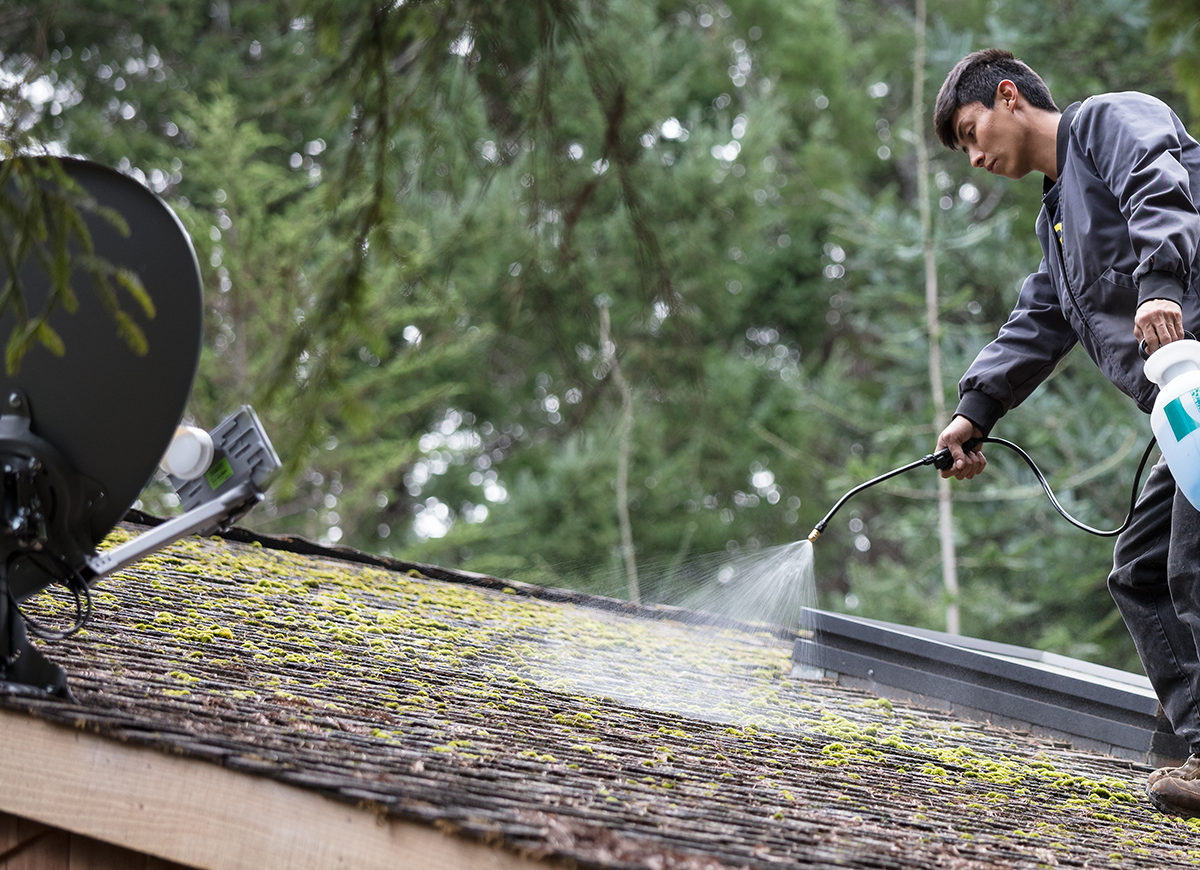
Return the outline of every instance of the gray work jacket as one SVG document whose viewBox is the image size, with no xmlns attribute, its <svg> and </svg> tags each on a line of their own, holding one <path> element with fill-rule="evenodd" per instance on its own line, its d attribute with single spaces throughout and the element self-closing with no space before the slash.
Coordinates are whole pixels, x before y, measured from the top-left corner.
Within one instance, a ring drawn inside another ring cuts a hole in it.
<svg viewBox="0 0 1200 870">
<path fill-rule="evenodd" d="M 1200 336 L 1200 149 L 1171 109 L 1157 99 L 1139 92 L 1097 95 L 1064 111 L 1057 133 L 1058 182 L 1047 183 L 1035 229 L 1044 254 L 1038 270 L 1024 281 L 1016 306 L 996 338 L 981 351 L 960 382 L 960 402 L 956 411 L 987 433 L 1003 414 L 1025 400 L 1078 341 L 1108 378 L 1148 413 L 1159 388 L 1145 378 L 1133 330 L 1136 307 L 1148 299 L 1167 298 L 1183 304 L 1185 328 Z"/>
</svg>

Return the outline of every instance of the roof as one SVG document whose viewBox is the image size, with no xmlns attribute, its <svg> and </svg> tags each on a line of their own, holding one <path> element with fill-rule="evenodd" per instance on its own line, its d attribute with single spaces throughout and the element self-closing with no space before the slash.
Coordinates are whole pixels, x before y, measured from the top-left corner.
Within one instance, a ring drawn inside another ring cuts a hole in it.
<svg viewBox="0 0 1200 870">
<path fill-rule="evenodd" d="M 175 771 L 233 772 L 399 821 L 486 845 L 499 855 L 572 860 L 578 865 L 633 868 L 904 867 L 1082 866 L 1149 867 L 1200 861 L 1192 846 L 1200 824 L 1160 816 L 1141 795 L 1147 768 L 1127 760 L 1071 749 L 1067 744 L 886 699 L 829 681 L 793 680 L 789 637 L 680 621 L 684 614 L 429 568 L 400 571 L 213 538 L 184 540 L 99 586 L 93 622 L 75 640 L 37 645 L 66 668 L 79 704 L 7 696 L 0 722 L 45 729 L 123 751 L 149 748 Z M 39 769 L 18 743 L 2 741 L 0 780 L 13 783 Z M 38 785 L 48 805 L 55 800 L 53 778 Z M 198 853 L 161 856 L 203 866 Z"/>
</svg>

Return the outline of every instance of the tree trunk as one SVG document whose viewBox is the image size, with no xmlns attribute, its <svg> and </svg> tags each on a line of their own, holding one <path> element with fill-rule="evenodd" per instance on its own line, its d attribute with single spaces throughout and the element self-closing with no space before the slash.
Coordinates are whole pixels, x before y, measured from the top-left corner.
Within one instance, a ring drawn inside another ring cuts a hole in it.
<svg viewBox="0 0 1200 870">
<path fill-rule="evenodd" d="M 929 344 L 929 375 L 934 411 L 934 429 L 939 432 L 947 424 L 943 382 L 941 371 L 938 279 L 929 185 L 929 158 L 926 142 L 924 97 L 926 49 L 926 0 L 917 0 L 915 21 L 916 45 L 914 60 L 914 99 L 913 106 L 917 167 L 918 193 L 923 247 L 927 327 Z M 960 618 L 958 600 L 958 584 L 950 480 L 938 477 L 938 506 L 943 582 L 948 599 L 946 614 L 946 631 L 951 634 L 960 634 Z"/>
<path fill-rule="evenodd" d="M 620 529 L 622 555 L 627 575 L 630 601 L 640 605 L 640 592 L 628 504 L 628 472 L 631 449 L 631 437 L 633 422 L 633 398 L 631 388 L 621 373 L 614 344 L 610 336 L 610 322 L 608 305 L 600 304 L 601 351 L 609 366 L 614 381 L 622 397 L 622 416 L 620 432 L 616 488 L 617 510 Z"/>
</svg>

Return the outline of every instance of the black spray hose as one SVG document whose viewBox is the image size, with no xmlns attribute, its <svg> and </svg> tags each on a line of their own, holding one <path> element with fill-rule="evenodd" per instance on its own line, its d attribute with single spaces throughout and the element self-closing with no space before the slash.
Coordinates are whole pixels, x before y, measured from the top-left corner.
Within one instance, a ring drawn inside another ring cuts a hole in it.
<svg viewBox="0 0 1200 870">
<path fill-rule="evenodd" d="M 1100 537 L 1113 537 L 1126 530 L 1131 522 L 1139 491 L 1140 478 L 1157 439 L 1152 437 L 1145 450 L 1137 470 L 1131 496 L 1129 512 L 1119 528 L 1111 530 L 1100 530 L 1085 524 L 1071 516 L 1059 503 L 1043 474 L 1029 455 L 1019 445 L 1001 438 L 984 437 L 979 439 L 970 439 L 961 446 L 968 452 L 983 443 L 993 443 L 1006 446 L 1021 456 L 1034 473 L 1051 503 L 1061 516 L 1077 528 Z M 813 542 L 821 535 L 836 512 L 853 496 L 863 490 L 890 478 L 922 466 L 933 465 L 940 470 L 949 469 L 952 463 L 950 448 L 945 448 L 933 454 L 928 454 L 921 459 L 895 469 L 855 487 L 842 496 L 829 512 L 814 528 L 808 536 L 808 541 Z"/>
</svg>

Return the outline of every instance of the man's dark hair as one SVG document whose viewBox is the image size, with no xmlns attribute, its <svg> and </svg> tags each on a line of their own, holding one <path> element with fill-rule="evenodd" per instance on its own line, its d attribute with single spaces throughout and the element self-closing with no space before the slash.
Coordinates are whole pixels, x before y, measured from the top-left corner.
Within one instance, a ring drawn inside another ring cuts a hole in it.
<svg viewBox="0 0 1200 870">
<path fill-rule="evenodd" d="M 966 56 L 951 70 L 938 93 L 935 106 L 934 123 L 936 132 L 943 145 L 953 150 L 957 150 L 957 136 L 954 126 L 954 116 L 959 109 L 974 102 L 980 102 L 989 110 L 994 107 L 995 96 L 1000 82 L 1006 79 L 1011 80 L 1025 99 L 1036 108 L 1052 111 L 1058 110 L 1045 83 L 1038 74 L 1008 51 L 1000 49 L 984 49 Z"/>
</svg>

